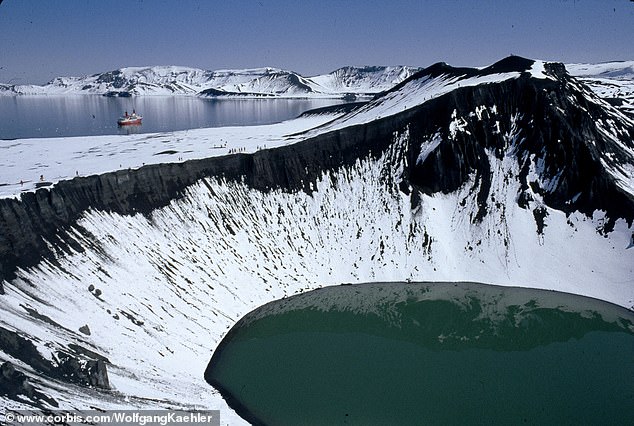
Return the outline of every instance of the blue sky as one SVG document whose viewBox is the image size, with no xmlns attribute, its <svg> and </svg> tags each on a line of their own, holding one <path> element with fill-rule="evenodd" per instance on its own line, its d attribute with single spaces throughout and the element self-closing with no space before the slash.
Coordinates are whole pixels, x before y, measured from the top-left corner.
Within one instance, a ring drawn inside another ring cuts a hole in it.
<svg viewBox="0 0 634 426">
<path fill-rule="evenodd" d="M 124 66 L 179 65 L 215 70 L 219 69 L 273 66 L 309 75 L 325 73 L 345 65 L 403 65 L 426 66 L 442 60 L 457 66 L 483 66 L 512 54 L 535 58 L 568 62 L 597 62 L 613 60 L 634 60 L 634 2 L 629 0 L 545 0 L 517 1 L 435 0 L 431 1 L 261 0 L 4 0 L 0 5 L 0 83 L 44 83 L 57 76 L 78 76 L 116 69 Z"/>
</svg>

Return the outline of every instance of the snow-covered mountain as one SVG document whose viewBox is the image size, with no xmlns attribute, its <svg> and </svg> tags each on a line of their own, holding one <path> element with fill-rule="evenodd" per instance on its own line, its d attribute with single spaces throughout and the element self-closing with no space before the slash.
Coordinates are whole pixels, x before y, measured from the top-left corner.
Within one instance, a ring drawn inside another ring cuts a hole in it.
<svg viewBox="0 0 634 426">
<path fill-rule="evenodd" d="M 353 111 L 333 113 L 255 129 L 212 129 L 164 134 L 65 139 L 50 141 L 5 141 L 3 158 L 13 159 L 0 179 L 8 189 L 29 189 L 18 198 L 0 198 L 0 279 L 5 294 L 0 295 L 0 363 L 4 363 L 0 399 L 8 409 L 28 406 L 72 408 L 173 407 L 220 409 L 223 423 L 241 423 L 217 392 L 203 381 L 203 371 L 222 335 L 244 314 L 270 300 L 325 285 L 383 281 L 467 281 L 558 290 L 598 298 L 634 310 L 634 251 L 631 247 L 634 216 L 634 121 L 568 73 L 564 65 L 511 57 L 483 69 L 456 68 L 440 63 L 420 71 Z M 51 188 L 35 191 L 8 181 L 18 168 L 45 167 L 58 177 Z M 91 175 L 74 177 L 75 166 Z"/>
<path fill-rule="evenodd" d="M 104 94 L 112 96 L 166 95 L 240 96 L 263 97 L 321 97 L 366 96 L 375 94 L 388 89 L 410 76 L 419 69 L 405 66 L 391 67 L 346 67 L 325 75 L 310 77 L 304 77 L 294 72 L 273 68 L 261 68 L 241 70 L 229 70 L 209 71 L 193 68 L 170 66 L 156 66 L 154 67 L 129 67 L 85 77 L 58 77 L 43 86 L 25 85 L 0 85 L 0 94 Z"/>
<path fill-rule="evenodd" d="M 309 79 L 317 92 L 331 93 L 360 94 L 378 93 L 389 89 L 408 78 L 421 69 L 401 66 L 395 67 L 369 66 L 367 67 L 343 67 L 329 74 L 311 77 Z"/>
</svg>

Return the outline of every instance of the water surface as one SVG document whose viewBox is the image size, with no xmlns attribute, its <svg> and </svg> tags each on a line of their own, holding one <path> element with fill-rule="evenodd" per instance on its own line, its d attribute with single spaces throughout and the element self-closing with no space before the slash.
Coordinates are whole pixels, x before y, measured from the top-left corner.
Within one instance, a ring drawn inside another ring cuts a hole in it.
<svg viewBox="0 0 634 426">
<path fill-rule="evenodd" d="M 259 125 L 275 123 L 294 118 L 307 110 L 342 103 L 339 99 L 207 99 L 195 97 L 175 96 L 154 96 L 123 98 L 92 95 L 70 95 L 68 96 L 0 96 L 0 139 L 79 136 L 137 133 L 147 133 L 211 127 Z M 118 127 L 116 121 L 126 110 L 130 113 L 134 110 L 143 116 L 143 124 L 139 126 Z"/>
<path fill-rule="evenodd" d="M 205 374 L 206 380 L 219 390 L 233 409 L 252 422 L 278 425 L 361 424 L 634 424 L 634 312 L 599 300 L 555 292 L 464 283 L 381 283 L 326 288 L 266 304 L 242 318 L 230 331 L 214 353 Z"/>
</svg>

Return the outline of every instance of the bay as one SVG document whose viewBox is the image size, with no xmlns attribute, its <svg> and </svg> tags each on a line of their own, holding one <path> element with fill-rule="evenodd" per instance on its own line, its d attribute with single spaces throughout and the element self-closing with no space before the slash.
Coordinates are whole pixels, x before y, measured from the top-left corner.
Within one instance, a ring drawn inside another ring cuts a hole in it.
<svg viewBox="0 0 634 426">
<path fill-rule="evenodd" d="M 173 96 L 154 96 L 123 98 L 86 95 L 73 96 L 0 96 L 0 139 L 37 138 L 146 133 L 161 132 L 212 127 L 261 125 L 275 123 L 294 118 L 308 110 L 343 103 L 340 99 L 207 99 L 195 97 Z M 117 126 L 117 119 L 126 112 L 130 113 L 134 110 L 143 117 L 143 125 L 121 127 Z"/>
</svg>

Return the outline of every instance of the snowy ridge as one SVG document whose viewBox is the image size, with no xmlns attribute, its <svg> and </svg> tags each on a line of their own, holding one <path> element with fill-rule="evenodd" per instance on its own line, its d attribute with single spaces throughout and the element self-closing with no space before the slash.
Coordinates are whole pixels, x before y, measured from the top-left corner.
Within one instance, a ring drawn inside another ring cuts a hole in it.
<svg viewBox="0 0 634 426">
<path fill-rule="evenodd" d="M 59 77 L 44 85 L 12 85 L 0 83 L 0 95 L 55 95 L 76 94 L 145 95 L 194 95 L 202 93 L 207 96 L 224 96 L 327 97 L 366 96 L 382 92 L 405 80 L 421 69 L 416 67 L 390 66 L 343 67 L 328 74 L 305 77 L 291 71 L 268 67 L 239 70 L 222 70 L 212 71 L 180 66 L 155 66 L 151 67 L 129 67 L 84 77 Z M 566 64 L 568 71 L 593 89 L 600 97 L 612 99 L 624 111 L 634 115 L 634 61 L 623 61 L 598 64 Z"/>
<path fill-rule="evenodd" d="M 414 108 L 459 88 L 498 82 L 519 77 L 520 73 L 516 72 L 469 77 L 449 75 L 441 75 L 436 77 L 428 76 L 407 81 L 397 90 L 390 91 L 351 113 L 313 131 L 320 132 L 335 130 L 366 123 L 379 119 L 397 114 L 408 109 Z"/>
<path fill-rule="evenodd" d="M 0 330 L 10 340 L 28 339 L 46 362 L 17 354 L 10 345 L 0 346 L 0 363 L 10 361 L 33 386 L 64 408 L 177 407 L 220 409 L 223 423 L 243 424 L 203 379 L 203 371 L 222 335 L 243 315 L 268 301 L 322 286 L 346 283 L 406 281 L 467 281 L 555 290 L 597 298 L 634 310 L 634 250 L 628 249 L 634 228 L 634 122 L 567 73 L 562 65 L 513 57 L 481 70 L 454 68 L 441 64 L 422 70 L 360 108 L 344 115 L 316 116 L 258 128 L 209 129 L 129 137 L 94 138 L 89 146 L 80 137 L 63 140 L 69 151 L 50 157 L 51 171 L 68 161 L 93 174 L 120 168 L 122 172 L 98 182 L 104 198 L 113 199 L 131 190 L 124 202 L 83 209 L 77 218 L 64 223 L 64 206 L 87 198 L 89 177 L 0 202 L 4 238 L 22 234 L 8 225 L 15 214 L 24 226 L 33 214 L 33 228 L 52 217 L 53 233 L 43 233 L 47 250 L 36 264 L 18 264 L 14 276 L 3 281 Z M 105 356 L 110 388 L 86 387 L 53 375 L 64 353 L 86 361 Z M 198 178 L 167 202 L 139 213 L 133 203 L 156 195 L 161 185 L 171 186 L 197 164 L 193 159 L 213 156 L 232 167 Z M 14 161 L 13 170 L 21 166 L 16 160 L 37 151 L 31 140 L 17 140 L 0 146 Z M 51 404 L 20 394 L 0 398 L 9 409 Z M 159 177 L 145 188 L 134 177 L 162 167 Z M 175 177 L 169 163 L 180 163 L 182 155 L 187 161 Z M 21 248 L 16 238 L 5 257 Z M 227 150 L 246 146 L 236 155 Z M 136 168 L 145 161 L 155 165 Z"/>
<path fill-rule="evenodd" d="M 388 89 L 412 75 L 417 69 L 405 66 L 393 67 L 345 67 L 329 74 L 310 77 L 304 77 L 294 72 L 269 67 L 240 70 L 223 70 L 213 71 L 177 66 L 156 66 L 154 67 L 129 67 L 84 77 L 58 77 L 44 86 L 28 85 L 0 85 L 0 95 L 89 94 L 107 94 L 112 96 L 135 95 L 173 95 L 238 96 L 313 97 L 342 97 L 348 95 L 368 96 Z"/>
<path fill-rule="evenodd" d="M 454 68 L 442 62 L 420 71 L 388 91 L 378 96 L 366 105 L 345 116 L 338 119 L 315 131 L 321 132 L 339 129 L 368 122 L 397 114 L 409 109 L 419 107 L 427 102 L 438 98 L 457 89 L 496 83 L 518 78 L 524 73 L 530 74 L 533 78 L 556 80 L 545 70 L 543 61 L 535 61 L 517 57 L 509 57 L 489 67 L 479 70 L 467 68 Z"/>
</svg>

